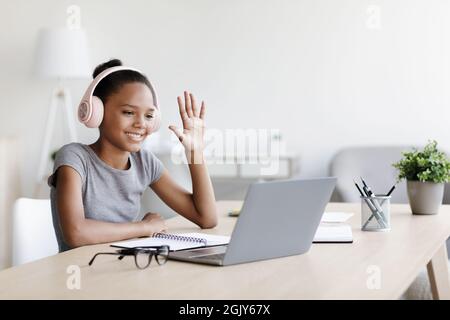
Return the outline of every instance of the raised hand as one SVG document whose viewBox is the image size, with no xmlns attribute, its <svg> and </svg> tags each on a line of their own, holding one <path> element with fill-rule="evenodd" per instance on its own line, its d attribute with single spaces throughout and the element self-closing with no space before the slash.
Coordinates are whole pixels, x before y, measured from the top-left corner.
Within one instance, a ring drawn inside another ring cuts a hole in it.
<svg viewBox="0 0 450 320">
<path fill-rule="evenodd" d="M 204 101 L 202 101 L 200 109 L 198 108 L 194 95 L 184 90 L 184 105 L 182 98 L 178 96 L 177 99 L 179 107 L 179 110 L 183 126 L 183 130 L 181 130 L 177 127 L 173 125 L 169 125 L 169 129 L 173 131 L 183 145 L 188 156 L 188 160 L 191 164 L 193 154 L 199 155 L 203 152 L 204 146 L 204 138 L 205 124 L 204 120 L 206 109 Z"/>
</svg>

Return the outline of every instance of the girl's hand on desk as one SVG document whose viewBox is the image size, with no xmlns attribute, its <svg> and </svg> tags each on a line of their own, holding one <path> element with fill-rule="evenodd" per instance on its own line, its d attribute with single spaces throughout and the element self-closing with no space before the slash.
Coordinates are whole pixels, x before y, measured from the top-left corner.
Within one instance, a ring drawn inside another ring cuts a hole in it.
<svg viewBox="0 0 450 320">
<path fill-rule="evenodd" d="M 204 138 L 205 124 L 204 119 L 206 111 L 206 107 L 203 100 L 199 109 L 193 94 L 184 91 L 184 105 L 181 97 L 177 97 L 180 115 L 182 120 L 183 128 L 182 132 L 177 126 L 169 125 L 169 129 L 173 131 L 184 147 L 189 161 L 193 154 L 202 154 L 204 147 Z M 190 160 L 189 163 L 193 163 Z"/>
<path fill-rule="evenodd" d="M 162 232 L 166 232 L 167 230 L 167 226 L 164 219 L 158 214 L 148 212 L 150 213 L 145 214 L 145 215 L 141 222 L 144 224 L 145 231 L 145 235 L 147 236 L 151 236 L 156 233 Z"/>
</svg>

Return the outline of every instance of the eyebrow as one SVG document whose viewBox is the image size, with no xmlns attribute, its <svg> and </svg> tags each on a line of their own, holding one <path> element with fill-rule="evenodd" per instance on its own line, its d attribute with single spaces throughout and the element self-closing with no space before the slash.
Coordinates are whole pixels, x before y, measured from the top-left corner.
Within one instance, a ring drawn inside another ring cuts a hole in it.
<svg viewBox="0 0 450 320">
<path fill-rule="evenodd" d="M 137 109 L 141 108 L 138 106 L 125 103 L 126 104 L 121 104 L 120 107 L 128 106 L 136 109 Z M 151 107 L 147 108 L 147 111 L 154 111 L 155 109 L 154 107 Z"/>
</svg>

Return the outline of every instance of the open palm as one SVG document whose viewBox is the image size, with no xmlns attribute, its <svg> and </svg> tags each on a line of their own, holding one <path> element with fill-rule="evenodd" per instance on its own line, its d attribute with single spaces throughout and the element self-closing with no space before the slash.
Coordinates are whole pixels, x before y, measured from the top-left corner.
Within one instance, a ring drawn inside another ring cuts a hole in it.
<svg viewBox="0 0 450 320">
<path fill-rule="evenodd" d="M 173 125 L 169 125 L 169 129 L 173 131 L 184 147 L 187 153 L 196 152 L 202 152 L 204 147 L 204 135 L 205 125 L 204 120 L 206 109 L 204 101 L 203 100 L 199 109 L 193 94 L 184 91 L 184 105 L 182 98 L 178 96 L 177 99 L 179 107 L 179 110 L 183 126 L 183 130 L 181 130 L 177 127 Z"/>
</svg>

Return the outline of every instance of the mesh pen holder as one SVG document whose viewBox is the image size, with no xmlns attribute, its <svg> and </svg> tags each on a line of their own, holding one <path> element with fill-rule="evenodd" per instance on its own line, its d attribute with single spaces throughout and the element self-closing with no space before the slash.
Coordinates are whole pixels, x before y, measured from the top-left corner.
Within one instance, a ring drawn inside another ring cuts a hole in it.
<svg viewBox="0 0 450 320">
<path fill-rule="evenodd" d="M 361 230 L 366 231 L 390 231 L 390 196 L 373 196 L 371 197 L 361 197 Z"/>
</svg>

